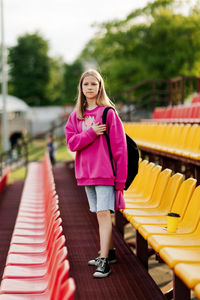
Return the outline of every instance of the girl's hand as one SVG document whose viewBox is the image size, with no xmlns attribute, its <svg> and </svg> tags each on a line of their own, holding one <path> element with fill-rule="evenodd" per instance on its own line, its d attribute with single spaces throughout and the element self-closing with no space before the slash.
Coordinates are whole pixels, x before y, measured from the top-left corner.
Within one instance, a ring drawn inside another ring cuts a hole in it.
<svg viewBox="0 0 200 300">
<path fill-rule="evenodd" d="M 99 135 L 103 135 L 104 133 L 105 130 L 106 132 L 106 125 L 105 124 L 101 125 L 97 125 L 100 123 L 97 123 L 92 126 L 92 127 L 96 134 Z"/>
</svg>

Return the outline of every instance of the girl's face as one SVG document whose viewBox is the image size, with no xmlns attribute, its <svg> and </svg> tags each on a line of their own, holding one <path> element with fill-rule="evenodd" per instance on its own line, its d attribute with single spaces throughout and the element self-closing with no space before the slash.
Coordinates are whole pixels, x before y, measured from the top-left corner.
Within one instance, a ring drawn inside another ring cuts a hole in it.
<svg viewBox="0 0 200 300">
<path fill-rule="evenodd" d="M 91 76 L 88 76 L 84 78 L 82 84 L 82 90 L 88 102 L 88 100 L 96 100 L 99 90 L 99 82 L 95 77 Z"/>
</svg>

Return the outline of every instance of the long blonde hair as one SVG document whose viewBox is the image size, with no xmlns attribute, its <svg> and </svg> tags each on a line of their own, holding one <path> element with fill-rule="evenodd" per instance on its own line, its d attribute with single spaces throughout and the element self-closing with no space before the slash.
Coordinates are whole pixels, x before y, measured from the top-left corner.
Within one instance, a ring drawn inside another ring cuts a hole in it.
<svg viewBox="0 0 200 300">
<path fill-rule="evenodd" d="M 79 82 L 78 89 L 78 95 L 76 105 L 78 119 L 83 119 L 84 114 L 87 107 L 87 101 L 85 96 L 83 93 L 82 89 L 82 85 L 84 78 L 88 76 L 92 76 L 98 80 L 99 84 L 99 91 L 97 96 L 96 103 L 99 106 L 109 106 L 114 108 L 115 110 L 115 106 L 114 104 L 109 98 L 106 93 L 102 76 L 95 70 L 94 69 L 90 69 L 82 74 Z"/>
</svg>

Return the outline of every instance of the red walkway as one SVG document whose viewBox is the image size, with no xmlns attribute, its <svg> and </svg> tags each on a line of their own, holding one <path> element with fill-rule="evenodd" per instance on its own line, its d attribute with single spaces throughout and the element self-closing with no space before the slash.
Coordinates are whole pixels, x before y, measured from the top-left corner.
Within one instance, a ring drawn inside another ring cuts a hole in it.
<svg viewBox="0 0 200 300">
<path fill-rule="evenodd" d="M 86 265 L 87 261 L 97 255 L 98 250 L 98 227 L 95 215 L 89 212 L 86 196 L 83 187 L 76 187 L 76 182 L 74 178 L 74 171 L 64 166 L 54 168 L 54 173 L 56 188 L 59 198 L 59 205 L 63 222 L 63 227 L 69 254 L 68 256 L 71 268 L 70 275 L 75 278 L 77 289 L 75 299 L 80 300 L 107 300 L 111 299 L 118 300 L 156 300 L 165 299 L 157 286 L 147 273 L 134 254 L 129 249 L 114 228 L 113 230 L 115 246 L 117 249 L 118 264 L 112 265 L 112 273 L 108 278 L 102 279 L 94 279 L 92 275 L 96 267 Z"/>
<path fill-rule="evenodd" d="M 12 234 L 17 214 L 23 186 L 23 182 L 19 181 L 12 184 L 8 185 L 0 196 L 0 282 L 2 277 L 8 251 Z"/>
</svg>

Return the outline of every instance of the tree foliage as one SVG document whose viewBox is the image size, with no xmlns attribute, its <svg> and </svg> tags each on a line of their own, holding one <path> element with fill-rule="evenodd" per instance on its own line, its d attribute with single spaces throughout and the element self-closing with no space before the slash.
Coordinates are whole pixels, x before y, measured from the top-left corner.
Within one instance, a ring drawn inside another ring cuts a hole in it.
<svg viewBox="0 0 200 300">
<path fill-rule="evenodd" d="M 34 106 L 39 105 L 46 105 L 48 102 L 47 88 L 50 78 L 50 60 L 48 54 L 49 47 L 48 43 L 41 35 L 37 32 L 33 34 L 26 34 L 18 38 L 17 45 L 9 49 L 9 63 L 10 89 L 12 93 L 27 102 L 27 104 Z"/>
<path fill-rule="evenodd" d="M 64 70 L 65 72 L 64 63 L 62 57 L 57 57 L 59 58 L 50 58 L 50 72 L 49 81 L 47 87 L 47 94 L 48 100 L 47 104 L 50 105 L 61 105 L 66 103 L 66 98 L 64 86 L 65 86 L 64 79 Z"/>
<path fill-rule="evenodd" d="M 83 67 L 82 63 L 78 60 L 77 60 L 70 64 L 68 64 L 66 63 L 64 67 L 64 86 L 63 88 L 65 96 L 66 103 L 75 103 L 75 102 L 77 95 L 78 89 L 77 89 L 81 74 L 83 71 Z"/>
<path fill-rule="evenodd" d="M 61 57 L 55 58 L 49 57 L 48 53 L 49 47 L 48 42 L 37 32 L 33 34 L 26 34 L 18 38 L 17 45 L 9 49 L 9 92 L 22 99 L 28 104 L 32 106 L 57 105 L 62 105 L 68 103 L 74 103 L 77 93 L 78 82 L 83 69 L 81 62 L 77 60 L 70 64 L 65 63 Z"/>
<path fill-rule="evenodd" d="M 100 71 L 104 78 L 108 94 L 113 96 L 129 89 L 134 85 L 147 79 L 169 79 L 173 77 L 187 75 L 193 75 L 200 76 L 200 1 L 197 0 L 196 4 L 186 16 L 179 8 L 186 2 L 183 0 L 156 0 L 148 3 L 144 8 L 133 10 L 124 20 L 114 20 L 95 25 L 97 30 L 93 38 L 86 44 L 79 57 L 71 64 L 63 62 L 62 58 L 50 58 L 48 54 L 49 47 L 48 42 L 37 32 L 33 34 L 26 34 L 18 38 L 17 45 L 9 49 L 9 92 L 21 98 L 31 105 L 50 105 L 54 104 L 58 105 L 68 103 L 74 103 L 77 95 L 77 88 L 80 76 L 86 67 L 95 67 Z"/>
<path fill-rule="evenodd" d="M 158 79 L 160 78 L 167 79 L 178 76 L 187 75 L 200 75 L 200 10 L 197 5 L 187 16 L 177 10 L 177 1 L 171 0 L 158 0 L 149 3 L 142 9 L 138 9 L 132 12 L 123 20 L 114 20 L 110 22 L 97 25 L 97 33 L 87 44 L 80 55 L 80 59 L 84 62 L 88 62 L 92 59 L 95 60 L 98 69 L 108 78 L 108 85 L 112 94 L 118 93 L 129 88 L 135 84 L 146 79 Z M 181 5 L 181 0 L 178 4 Z"/>
</svg>

